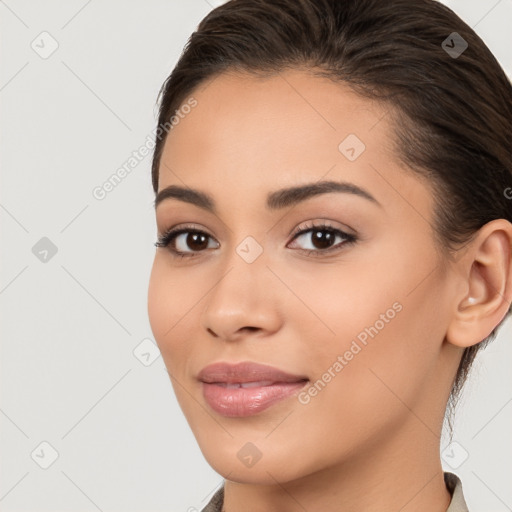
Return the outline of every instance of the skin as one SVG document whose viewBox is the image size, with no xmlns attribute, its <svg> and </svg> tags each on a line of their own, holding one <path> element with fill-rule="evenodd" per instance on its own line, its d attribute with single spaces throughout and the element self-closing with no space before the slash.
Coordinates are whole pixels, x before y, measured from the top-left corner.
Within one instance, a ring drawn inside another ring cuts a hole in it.
<svg viewBox="0 0 512 512">
<path fill-rule="evenodd" d="M 400 164 L 392 143 L 393 124 L 384 106 L 358 96 L 346 87 L 295 69 L 265 79 L 227 72 L 201 85 L 193 94 L 198 104 L 168 134 L 160 164 L 159 191 L 172 184 L 195 188 L 211 195 L 218 209 L 216 215 L 179 199 L 166 199 L 155 208 L 158 233 L 189 222 L 212 238 L 206 250 L 179 243 L 193 257 L 177 258 L 166 248 L 157 248 L 149 284 L 148 311 L 151 327 L 169 373 L 179 403 L 207 462 L 226 479 L 224 510 L 277 511 L 446 511 L 451 498 L 445 486 L 439 453 L 442 422 L 449 392 L 464 348 L 484 339 L 505 315 L 512 296 L 511 224 L 502 218 L 485 225 L 452 261 L 435 248 L 432 227 L 434 191 Z M 376 322 L 396 302 L 403 307 L 306 405 L 293 396 L 254 416 L 245 418 L 228 418 L 215 413 L 204 400 L 197 374 L 204 366 L 216 361 L 256 361 L 317 381 L 350 346 L 359 333 Z M 348 193 L 321 194 L 281 210 L 271 211 L 264 206 L 268 192 L 321 180 L 348 181 L 367 190 L 381 205 Z M 348 246 L 338 236 L 332 244 L 339 249 L 326 253 L 313 244 L 311 231 L 293 240 L 293 229 L 324 221 L 359 238 Z M 337 148 L 351 132 L 364 142 L 366 150 L 352 163 Z M 250 235 L 264 251 L 252 264 L 241 258 L 235 248 Z M 251 468 L 242 463 L 236 453 L 250 441 L 263 455 Z M 300 250 L 318 248 L 316 257 Z"/>
</svg>

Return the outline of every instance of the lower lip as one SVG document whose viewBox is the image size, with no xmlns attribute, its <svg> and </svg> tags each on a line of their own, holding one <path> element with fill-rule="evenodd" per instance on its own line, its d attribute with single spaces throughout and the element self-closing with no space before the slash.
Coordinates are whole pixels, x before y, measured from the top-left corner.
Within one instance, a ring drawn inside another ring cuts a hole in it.
<svg viewBox="0 0 512 512">
<path fill-rule="evenodd" d="M 254 415 L 263 411 L 279 401 L 295 394 L 306 385 L 308 381 L 300 381 L 302 382 L 284 383 L 278 383 L 266 386 L 247 388 L 227 388 L 214 383 L 203 383 L 203 395 L 206 401 L 212 409 L 223 416 L 234 417 L 245 417 Z"/>
</svg>

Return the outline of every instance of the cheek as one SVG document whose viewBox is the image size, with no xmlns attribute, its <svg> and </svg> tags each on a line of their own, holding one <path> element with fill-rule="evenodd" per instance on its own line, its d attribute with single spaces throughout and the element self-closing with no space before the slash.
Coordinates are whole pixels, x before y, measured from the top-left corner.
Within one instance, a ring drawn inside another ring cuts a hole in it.
<svg viewBox="0 0 512 512">
<path fill-rule="evenodd" d="M 353 451 L 358 451 L 399 430 L 407 422 L 417 422 L 416 416 L 412 412 L 428 393 L 431 373 L 436 361 L 436 351 L 433 342 L 429 348 L 428 332 L 411 320 L 416 304 L 409 298 L 402 298 L 399 306 L 390 315 L 388 307 L 397 296 L 393 294 L 367 303 L 363 313 L 352 308 L 350 301 L 346 302 L 346 314 L 335 323 L 335 316 L 325 318 L 335 330 L 337 336 L 325 335 L 318 341 L 323 345 L 303 354 L 312 370 L 310 385 L 297 408 L 299 413 L 296 417 L 304 439 L 312 439 L 311 443 L 305 442 L 305 450 L 310 449 L 314 454 L 319 438 L 328 448 L 328 454 L 322 452 L 319 457 L 332 458 L 332 463 Z M 290 432 L 284 429 L 276 435 L 275 443 L 286 445 Z M 388 310 L 388 324 L 379 318 L 381 312 L 385 315 Z"/>
<path fill-rule="evenodd" d="M 422 393 L 435 365 L 443 337 L 443 305 L 438 293 L 442 285 L 439 277 L 431 273 L 436 265 L 425 258 L 422 266 L 410 255 L 402 255 L 403 260 L 396 259 L 396 252 L 391 251 L 393 266 L 383 257 L 365 261 L 353 261 L 336 266 L 324 265 L 315 269 L 314 276 L 307 279 L 295 280 L 288 270 L 288 282 L 296 282 L 294 290 L 298 296 L 308 298 L 304 301 L 310 312 L 298 300 L 287 310 L 288 318 L 301 317 L 301 321 L 291 322 L 301 328 L 296 337 L 303 343 L 300 348 L 318 390 L 310 402 L 317 401 L 319 414 L 327 410 L 326 417 L 334 416 L 343 423 L 347 420 L 346 411 L 350 410 L 348 428 L 354 425 L 354 413 L 366 418 L 382 408 L 382 414 L 389 415 L 408 410 L 401 401 L 413 405 Z"/>
<path fill-rule="evenodd" d="M 168 321 L 170 313 L 174 310 L 168 306 L 169 294 L 166 292 L 168 280 L 162 270 L 162 266 L 159 262 L 158 254 L 156 256 L 151 271 L 148 290 L 148 316 L 152 331 L 156 341 L 160 345 L 166 331 L 171 325 Z"/>
<path fill-rule="evenodd" d="M 184 277 L 184 273 L 172 272 L 162 255 L 156 255 L 151 272 L 148 290 L 148 316 L 153 335 L 168 369 L 171 369 L 168 363 L 176 359 L 181 360 L 186 357 L 188 348 L 190 344 L 182 342 L 184 330 L 190 329 L 189 321 L 193 313 L 194 306 L 200 301 L 201 297 L 198 293 L 193 293 L 194 287 L 190 281 Z"/>
</svg>

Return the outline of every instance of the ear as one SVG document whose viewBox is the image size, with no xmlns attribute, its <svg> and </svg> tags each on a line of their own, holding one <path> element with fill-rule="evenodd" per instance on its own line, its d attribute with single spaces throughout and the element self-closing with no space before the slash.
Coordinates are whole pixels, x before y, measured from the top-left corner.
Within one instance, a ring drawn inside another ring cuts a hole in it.
<svg viewBox="0 0 512 512">
<path fill-rule="evenodd" d="M 502 320 L 508 312 L 512 298 L 512 224 L 505 219 L 496 219 L 486 224 L 480 229 L 464 254 L 456 264 L 461 281 L 460 289 L 465 291 L 456 297 L 452 318 L 448 327 L 446 338 L 448 342 L 456 346 L 465 348 L 476 344 L 485 339 Z"/>
</svg>

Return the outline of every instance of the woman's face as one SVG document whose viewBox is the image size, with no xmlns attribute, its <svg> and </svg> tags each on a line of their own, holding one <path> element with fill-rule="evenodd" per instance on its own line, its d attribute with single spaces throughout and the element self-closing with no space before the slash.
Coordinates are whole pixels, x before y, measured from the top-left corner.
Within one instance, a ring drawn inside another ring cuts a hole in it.
<svg viewBox="0 0 512 512">
<path fill-rule="evenodd" d="M 148 310 L 152 330 L 172 380 L 177 399 L 206 459 L 217 472 L 236 481 L 264 483 L 286 482 L 373 453 L 423 441 L 431 446 L 436 437 L 461 352 L 444 340 L 455 291 L 450 266 L 442 265 L 432 239 L 433 192 L 400 165 L 391 142 L 392 124 L 383 106 L 358 96 L 345 87 L 295 69 L 265 80 L 246 75 L 224 74 L 203 85 L 192 95 L 196 100 L 168 134 L 160 164 L 159 193 L 171 185 L 207 195 L 212 202 L 209 209 L 173 193 L 156 205 L 157 233 L 181 227 L 200 231 L 204 235 L 180 234 L 166 247 L 157 247 L 149 285 Z M 199 373 L 207 364 L 254 362 L 305 378 L 307 382 L 249 389 L 232 389 L 199 381 Z M 317 188 L 324 181 L 351 184 L 344 189 L 307 189 L 295 194 L 286 190 L 309 185 Z M 266 402 L 262 397 L 285 390 L 284 398 Z M 206 400 L 203 390 L 217 398 Z"/>
</svg>

